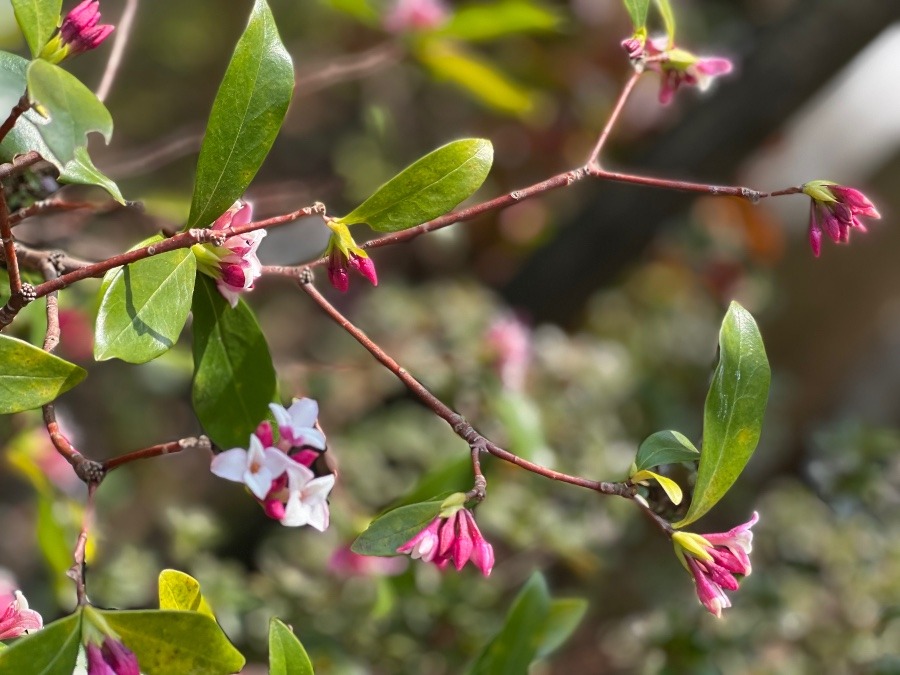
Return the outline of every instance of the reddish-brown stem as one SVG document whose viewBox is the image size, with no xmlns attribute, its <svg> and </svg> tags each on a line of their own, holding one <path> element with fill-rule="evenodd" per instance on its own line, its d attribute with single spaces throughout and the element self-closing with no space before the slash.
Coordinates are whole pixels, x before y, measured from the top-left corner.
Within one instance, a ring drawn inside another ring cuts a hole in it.
<svg viewBox="0 0 900 675">
<path fill-rule="evenodd" d="M 26 92 L 19 100 L 0 127 L 0 142 L 2 142 L 8 133 L 12 130 L 20 116 L 31 107 L 31 105 Z"/>
<path fill-rule="evenodd" d="M 661 530 L 664 535 L 671 539 L 674 529 L 669 522 L 652 510 L 642 498 L 637 498 L 633 500 L 639 506 L 646 517 L 657 527 Z"/>
<path fill-rule="evenodd" d="M 590 155 L 586 164 L 589 167 L 594 167 L 599 168 L 599 156 L 606 141 L 621 113 L 627 100 L 640 77 L 643 71 L 635 71 L 628 80 L 623 88 L 615 105 Z"/>
<path fill-rule="evenodd" d="M 74 563 L 67 574 L 75 583 L 77 604 L 83 606 L 89 604 L 86 591 L 86 548 L 89 531 L 93 523 L 95 511 L 95 493 L 99 483 L 93 482 L 88 484 L 88 494 L 82 521 L 82 525 L 73 554 Z"/>
<path fill-rule="evenodd" d="M 775 193 L 764 193 L 744 186 L 720 186 L 676 180 L 643 176 L 605 170 L 598 167 L 589 167 L 588 170 L 591 176 L 601 179 L 680 191 L 703 193 L 714 196 L 733 196 L 746 199 L 754 203 L 763 198 L 777 194 Z M 788 191 L 778 191 L 778 194 L 793 194 L 794 187 Z"/>
<path fill-rule="evenodd" d="M 22 295 L 22 285 L 16 253 L 15 243 L 13 239 L 9 218 L 9 213 L 2 182 L 0 182 L 0 240 L 2 243 L 4 258 L 9 278 L 10 296 Z"/>
<path fill-rule="evenodd" d="M 472 466 L 474 478 L 474 484 L 472 489 L 466 493 L 466 499 L 480 502 L 484 500 L 486 496 L 486 492 L 487 482 L 484 476 L 481 468 L 480 457 L 483 447 L 479 444 L 470 445 Z"/>
<path fill-rule="evenodd" d="M 11 162 L 0 164 L 0 181 L 4 180 L 9 177 L 17 174 L 31 166 L 43 160 L 38 152 L 30 151 L 14 158 Z"/>
<path fill-rule="evenodd" d="M 9 218 L 10 226 L 14 227 L 23 221 L 34 216 L 63 211 L 83 209 L 91 209 L 96 208 L 96 205 L 88 202 L 70 202 L 59 199 L 49 199 L 36 202 L 11 214 Z"/>
<path fill-rule="evenodd" d="M 211 451 L 211 443 L 205 435 L 197 437 L 188 437 L 166 443 L 162 443 L 138 450 L 107 460 L 103 464 L 104 471 L 107 473 L 126 464 L 143 459 L 148 459 L 181 452 L 185 450 L 200 448 Z"/>
<path fill-rule="evenodd" d="M 300 281 L 299 286 L 331 319 L 355 339 L 406 386 L 416 397 L 438 416 L 448 423 L 456 434 L 468 443 L 474 453 L 484 450 L 497 457 L 541 476 L 593 490 L 605 494 L 632 497 L 635 489 L 622 483 L 611 483 L 594 481 L 556 471 L 523 459 L 499 447 L 482 436 L 461 416 L 440 400 L 360 329 L 342 314 L 321 295 L 311 282 Z"/>
</svg>

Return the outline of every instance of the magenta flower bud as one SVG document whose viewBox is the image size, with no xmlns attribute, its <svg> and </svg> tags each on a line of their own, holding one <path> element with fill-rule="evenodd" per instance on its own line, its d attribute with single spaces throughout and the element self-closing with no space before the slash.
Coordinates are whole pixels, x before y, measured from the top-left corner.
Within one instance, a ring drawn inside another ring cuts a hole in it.
<svg viewBox="0 0 900 675">
<path fill-rule="evenodd" d="M 328 258 L 327 269 L 329 280 L 333 287 L 340 292 L 345 292 L 349 289 L 350 269 L 364 277 L 373 285 L 377 286 L 378 281 L 374 262 L 361 247 L 356 244 L 346 225 L 335 221 L 327 223 L 333 232 L 326 249 L 325 254 Z"/>
<path fill-rule="evenodd" d="M 19 590 L 14 592 L 12 599 L 0 615 L 0 641 L 20 636 L 29 632 L 38 630 L 43 627 L 43 620 L 39 613 L 29 608 L 26 598 Z"/>
<path fill-rule="evenodd" d="M 349 270 L 344 255 L 336 248 L 330 252 L 327 268 L 329 281 L 334 288 L 343 293 L 347 291 L 349 287 Z"/>
<path fill-rule="evenodd" d="M 56 64 L 68 57 L 87 51 L 95 49 L 107 38 L 114 29 L 114 25 L 100 24 L 99 0 L 84 0 L 67 14 L 64 18 L 58 32 L 45 46 L 39 56 Z"/>
<path fill-rule="evenodd" d="M 377 286 L 378 282 L 377 278 L 377 274 L 374 263 L 368 256 L 361 256 L 351 252 L 349 262 L 351 268 L 359 273 L 370 282 L 373 286 Z"/>
<path fill-rule="evenodd" d="M 720 618 L 723 609 L 731 606 L 730 599 L 725 595 L 724 590 L 734 591 L 739 588 L 738 578 L 749 576 L 752 570 L 749 557 L 752 547 L 752 527 L 760 518 L 755 511 L 749 521 L 726 532 L 700 535 L 687 532 L 675 532 L 672 537 L 676 554 L 693 578 L 699 600 L 710 613 Z"/>
<path fill-rule="evenodd" d="M 384 17 L 383 25 L 388 32 L 399 33 L 430 30 L 439 27 L 448 20 L 450 13 L 446 5 L 440 0 L 395 0 L 391 8 Z"/>
<path fill-rule="evenodd" d="M 431 562 L 443 570 L 451 561 L 458 572 L 470 560 L 487 577 L 490 573 L 494 564 L 493 548 L 482 536 L 470 511 L 464 508 L 459 508 L 449 516 L 439 515 L 410 540 L 397 549 L 397 553 L 409 553 L 412 558 Z"/>
<path fill-rule="evenodd" d="M 140 675 L 139 665 L 136 656 L 117 639 L 108 636 L 104 638 L 102 646 L 92 642 L 85 646 L 88 664 L 88 675 Z"/>
<path fill-rule="evenodd" d="M 850 231 L 855 228 L 863 232 L 868 231 L 859 217 L 881 218 L 880 214 L 869 199 L 860 190 L 819 180 L 806 183 L 803 187 L 803 192 L 811 198 L 810 214 L 808 234 L 811 247 L 816 258 L 820 255 L 823 231 L 837 244 L 849 243 Z"/>
</svg>

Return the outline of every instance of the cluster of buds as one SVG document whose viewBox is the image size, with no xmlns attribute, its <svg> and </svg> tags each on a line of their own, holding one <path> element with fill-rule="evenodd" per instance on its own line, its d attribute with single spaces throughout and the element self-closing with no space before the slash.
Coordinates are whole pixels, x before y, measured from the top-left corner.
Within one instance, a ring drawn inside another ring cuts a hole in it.
<svg viewBox="0 0 900 675">
<path fill-rule="evenodd" d="M 717 617 L 721 617 L 722 609 L 730 607 L 731 603 L 725 592 L 739 589 L 738 579 L 748 576 L 751 572 L 749 554 L 752 549 L 752 536 L 751 528 L 758 520 L 759 516 L 755 511 L 750 520 L 724 533 L 700 534 L 677 531 L 672 536 L 676 555 L 692 576 L 696 587 L 698 598 L 708 611 Z"/>
<path fill-rule="evenodd" d="M 450 13 L 447 7 L 442 0 L 396 0 L 384 16 L 383 25 L 388 32 L 399 33 L 430 30 L 440 27 L 448 20 Z"/>
<path fill-rule="evenodd" d="M 191 248 L 197 260 L 198 270 L 216 280 L 216 284 L 219 291 L 232 307 L 236 306 L 241 293 L 252 290 L 254 282 L 261 274 L 261 264 L 256 253 L 261 241 L 266 235 L 266 231 L 261 229 L 227 237 L 221 247 L 214 244 L 196 244 Z M 245 225 L 252 220 L 252 206 L 249 202 L 238 200 L 210 226 L 210 230 L 221 231 Z"/>
<path fill-rule="evenodd" d="M 670 103 L 679 87 L 683 85 L 696 86 L 702 91 L 707 89 L 715 77 L 732 72 L 733 65 L 730 60 L 720 57 L 701 57 L 672 45 L 666 36 L 649 38 L 641 31 L 620 43 L 637 68 L 648 68 L 660 74 L 662 79 L 659 95 L 660 102 L 665 105 Z"/>
<path fill-rule="evenodd" d="M 84 619 L 82 623 L 82 638 L 87 660 L 87 675 L 140 675 L 140 668 L 137 658 L 133 652 L 124 645 L 119 636 L 111 628 L 100 613 L 88 606 L 84 612 Z"/>
<path fill-rule="evenodd" d="M 328 257 L 327 270 L 329 281 L 334 288 L 344 293 L 349 289 L 350 277 L 350 270 L 355 271 L 368 280 L 373 286 L 377 286 L 378 282 L 377 275 L 374 263 L 364 250 L 356 244 L 347 226 L 339 222 L 326 220 L 326 224 L 333 231 L 324 255 Z"/>
<path fill-rule="evenodd" d="M 99 23 L 101 17 L 98 0 L 84 0 L 65 16 L 58 31 L 48 42 L 40 53 L 40 57 L 52 63 L 58 63 L 67 58 L 96 48 L 105 40 L 114 29 L 113 25 Z"/>
<path fill-rule="evenodd" d="M 325 472 L 318 476 L 318 460 L 326 448 L 325 436 L 317 426 L 318 406 L 314 399 L 295 399 L 289 409 L 276 404 L 269 404 L 278 428 L 279 440 L 275 440 L 272 425 L 264 420 L 250 437 L 249 448 L 233 448 L 214 456 L 211 465 L 212 473 L 222 478 L 244 484 L 257 499 L 270 517 L 289 527 L 309 525 L 320 531 L 326 530 L 329 524 L 328 496 L 335 483 L 335 474 Z"/>
<path fill-rule="evenodd" d="M 494 555 L 492 546 L 485 540 L 478 528 L 471 511 L 465 508 L 466 494 L 456 493 L 449 497 L 442 503 L 440 513 L 422 530 L 411 539 L 397 549 L 398 553 L 407 553 L 413 558 L 433 563 L 443 570 L 452 561 L 458 572 L 470 560 L 486 577 L 490 574 L 494 564 Z"/>
<path fill-rule="evenodd" d="M 867 217 L 879 219 L 880 215 L 870 200 L 860 191 L 849 187 L 838 185 L 829 181 L 818 180 L 809 182 L 803 185 L 803 193 L 811 197 L 810 218 L 808 233 L 810 245 L 816 257 L 820 256 L 823 231 L 836 243 L 848 243 L 851 229 L 855 228 L 865 232 L 866 228 L 858 218 Z"/>
<path fill-rule="evenodd" d="M 0 606 L 6 605 L 0 617 L 0 641 L 21 636 L 31 631 L 40 630 L 43 626 L 42 616 L 34 610 L 30 609 L 26 598 L 20 591 L 16 590 L 11 594 L 6 594 L 0 601 Z"/>
</svg>

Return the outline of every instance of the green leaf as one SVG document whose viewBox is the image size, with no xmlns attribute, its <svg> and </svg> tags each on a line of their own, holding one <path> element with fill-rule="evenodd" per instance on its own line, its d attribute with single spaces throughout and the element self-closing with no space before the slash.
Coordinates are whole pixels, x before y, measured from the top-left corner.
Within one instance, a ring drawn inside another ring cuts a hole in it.
<svg viewBox="0 0 900 675">
<path fill-rule="evenodd" d="M 74 159 L 66 164 L 59 177 L 60 183 L 76 184 L 102 187 L 118 202 L 124 205 L 125 201 L 116 183 L 106 176 L 93 164 L 86 147 L 82 146 L 74 149 Z"/>
<path fill-rule="evenodd" d="M 648 480 L 655 480 L 662 488 L 672 503 L 676 505 L 680 504 L 683 498 L 683 493 L 680 486 L 672 479 L 649 470 L 641 470 L 631 476 L 631 482 L 638 483 Z"/>
<path fill-rule="evenodd" d="M 36 534 L 38 545 L 52 575 L 57 592 L 62 586 L 71 589 L 71 582 L 64 575 L 72 567 L 72 537 L 78 536 L 68 526 L 72 523 L 56 510 L 65 509 L 68 505 L 61 500 L 58 504 L 55 495 L 51 493 L 38 494 L 38 507 L 36 527 Z"/>
<path fill-rule="evenodd" d="M 290 628 L 274 616 L 270 621 L 269 630 L 269 675 L 313 675 L 314 671 L 312 664 L 302 644 Z"/>
<path fill-rule="evenodd" d="M 84 369 L 61 359 L 19 339 L 0 334 L 0 414 L 7 414 L 37 408 L 53 400 L 79 383 L 87 374 Z"/>
<path fill-rule="evenodd" d="M 170 675 L 174 673 L 190 673 L 194 675 L 220 675 L 239 672 L 245 664 L 245 659 L 230 642 L 214 619 L 197 612 L 158 610 L 112 611 L 93 610 L 98 612 L 120 637 L 122 641 L 137 657 L 141 672 L 147 675 Z"/>
<path fill-rule="evenodd" d="M 536 658 L 543 645 L 552 643 L 552 637 L 545 638 L 551 601 L 544 577 L 539 572 L 535 572 L 519 593 L 507 615 L 503 626 L 497 635 L 487 644 L 478 658 L 469 671 L 470 675 L 525 675 L 529 666 Z"/>
<path fill-rule="evenodd" d="M 650 0 L 624 0 L 624 5 L 632 20 L 635 31 L 645 27 L 649 8 Z"/>
<path fill-rule="evenodd" d="M 686 517 L 674 526 L 680 528 L 698 519 L 720 500 L 737 479 L 749 460 L 758 443 L 768 395 L 771 374 L 762 339 L 755 321 L 748 311 L 733 301 L 720 328 L 720 356 L 706 400 L 704 415 L 703 441 L 693 499 Z"/>
<path fill-rule="evenodd" d="M 669 0 L 656 0 L 656 5 L 664 22 L 664 23 L 669 40 L 669 45 L 673 46 L 675 42 L 676 23 L 673 11 Z"/>
<path fill-rule="evenodd" d="M 0 116 L 3 120 L 26 92 L 27 83 L 26 76 L 29 61 L 17 55 L 6 52 L 0 51 Z M 2 157 L 6 160 L 11 159 L 12 155 L 4 153 Z"/>
<path fill-rule="evenodd" d="M 588 607 L 588 601 L 578 598 L 566 598 L 564 599 L 554 600 L 551 604 L 545 625 L 541 634 L 540 645 L 536 655 L 538 659 L 544 658 L 561 646 L 571 635 L 581 622 Z"/>
<path fill-rule="evenodd" d="M 47 625 L 40 630 L 19 640 L 7 649 L 0 652 L 0 675 L 72 675 L 81 643 L 81 611 Z"/>
<path fill-rule="evenodd" d="M 338 11 L 348 14 L 364 24 L 374 27 L 380 25 L 380 14 L 369 4 L 368 0 L 324 0 L 325 4 Z"/>
<path fill-rule="evenodd" d="M 17 22 L 25 37 L 33 58 L 37 58 L 43 48 L 49 40 L 59 24 L 62 4 L 62 0 L 11 0 Z"/>
<path fill-rule="evenodd" d="M 563 18 L 556 10 L 537 3 L 524 0 L 505 0 L 489 5 L 468 5 L 457 10 L 446 24 L 435 33 L 445 36 L 468 41 L 488 41 L 511 34 L 533 32 L 550 32 L 558 30 Z"/>
<path fill-rule="evenodd" d="M 159 604 L 161 610 L 181 610 L 198 612 L 215 619 L 215 616 L 211 608 L 201 593 L 199 582 L 188 574 L 172 569 L 166 569 L 160 573 L 158 582 Z"/>
<path fill-rule="evenodd" d="M 94 358 L 99 361 L 117 358 L 130 363 L 145 363 L 168 351 L 176 342 L 187 320 L 191 305 L 191 295 L 196 274 L 196 260 L 189 249 L 177 249 L 111 270 L 104 278 L 102 297 L 96 323 Z M 138 245 L 145 246 L 162 240 L 162 236 L 156 236 Z"/>
<path fill-rule="evenodd" d="M 513 81 L 488 61 L 464 50 L 461 46 L 448 40 L 434 39 L 422 39 L 416 46 L 415 55 L 431 72 L 436 79 L 450 82 L 463 89 L 482 104 L 498 112 L 518 117 L 526 117 L 534 108 L 534 97 L 531 91 Z"/>
<path fill-rule="evenodd" d="M 113 130 L 112 117 L 102 102 L 83 84 L 75 77 L 61 68 L 42 59 L 31 61 L 27 71 L 28 92 L 31 100 L 37 107 L 38 115 L 26 116 L 25 122 L 36 124 L 40 135 L 56 160 L 51 159 L 62 171 L 66 164 L 75 158 L 75 148 L 86 145 L 88 133 L 98 131 L 108 144 Z"/>
<path fill-rule="evenodd" d="M 411 539 L 439 514 L 443 500 L 435 500 L 404 506 L 390 511 L 372 521 L 366 530 L 351 544 L 351 550 L 359 555 L 382 556 L 390 556 L 397 555 L 397 549 Z"/>
<path fill-rule="evenodd" d="M 293 92 L 294 74 L 292 62 L 280 39 L 272 14 L 265 0 L 256 0 L 246 29 L 238 42 L 213 105 L 199 157 L 190 214 L 186 228 L 209 226 L 245 192 L 267 155 L 280 129 Z"/>
<path fill-rule="evenodd" d="M 690 440 L 680 433 L 673 430 L 667 430 L 654 433 L 641 443 L 635 461 L 635 472 L 667 464 L 699 460 L 699 452 Z"/>
<path fill-rule="evenodd" d="M 407 229 L 445 214 L 476 191 L 484 181 L 492 165 L 493 149 L 489 141 L 481 139 L 465 139 L 452 142 L 428 154 L 405 169 L 382 186 L 371 196 L 349 214 L 336 220 L 347 225 L 366 222 L 372 229 L 383 232 L 392 232 Z"/>
<path fill-rule="evenodd" d="M 472 479 L 472 469 L 471 459 L 465 455 L 448 461 L 431 470 L 421 477 L 412 488 L 393 504 L 392 509 L 407 505 L 432 500 L 437 495 L 448 495 L 452 492 L 466 490 Z"/>
<path fill-rule="evenodd" d="M 207 434 L 219 447 L 228 448 L 247 445 L 250 435 L 268 412 L 268 405 L 276 394 L 276 376 L 266 341 L 252 312 L 242 300 L 232 309 L 209 278 L 199 274 L 194 293 L 193 351 L 195 374 L 192 395 L 194 409 Z"/>
</svg>

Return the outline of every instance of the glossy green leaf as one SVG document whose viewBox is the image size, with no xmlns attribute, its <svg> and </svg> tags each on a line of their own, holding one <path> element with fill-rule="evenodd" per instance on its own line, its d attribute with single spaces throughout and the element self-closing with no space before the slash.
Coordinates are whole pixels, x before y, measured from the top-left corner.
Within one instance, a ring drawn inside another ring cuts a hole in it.
<svg viewBox="0 0 900 675">
<path fill-rule="evenodd" d="M 635 470 L 638 471 L 668 464 L 698 460 L 700 455 L 698 451 L 691 441 L 679 432 L 672 430 L 667 430 L 654 433 L 641 443 L 635 461 Z"/>
<path fill-rule="evenodd" d="M 110 611 L 95 610 L 102 616 L 123 642 L 137 657 L 143 675 L 171 675 L 175 673 L 190 673 L 194 675 L 221 675 L 241 671 L 246 660 L 230 642 L 214 619 L 197 612 L 162 610 Z"/>
<path fill-rule="evenodd" d="M 29 96 L 43 118 L 27 118 L 38 124 L 38 131 L 46 144 L 60 163 L 60 169 L 75 157 L 75 148 L 86 145 L 88 134 L 94 131 L 99 132 L 108 144 L 113 130 L 112 117 L 104 105 L 93 92 L 67 71 L 42 59 L 37 59 L 28 65 L 27 76 Z"/>
<path fill-rule="evenodd" d="M 195 374 L 192 392 L 193 406 L 198 418 L 212 441 L 223 448 L 245 447 L 251 434 L 268 412 L 268 405 L 274 398 L 276 391 L 276 376 L 267 344 L 254 315 L 242 299 L 233 310 L 215 287 L 215 282 L 200 274 L 195 287 L 193 303 L 193 349 Z"/>
<path fill-rule="evenodd" d="M 213 105 L 199 157 L 190 214 L 186 228 L 207 226 L 228 209 L 247 189 L 268 153 L 280 129 L 293 92 L 294 74 L 292 62 L 280 39 L 272 14 L 265 0 L 256 0 L 246 30 L 239 40 Z"/>
<path fill-rule="evenodd" d="M 551 601 L 544 577 L 536 571 L 519 593 L 507 615 L 503 626 L 499 632 L 485 647 L 469 671 L 470 675 L 524 675 L 544 644 Z M 546 643 L 553 642 L 549 638 Z"/>
<path fill-rule="evenodd" d="M 158 583 L 159 605 L 161 610 L 181 610 L 198 612 L 215 619 L 215 616 L 206 600 L 202 595 L 199 582 L 188 574 L 172 569 L 166 569 L 160 573 Z"/>
<path fill-rule="evenodd" d="M 552 8 L 526 0 L 504 0 L 488 5 L 475 4 L 464 6 L 455 11 L 448 22 L 438 30 L 438 34 L 468 41 L 490 41 L 509 34 L 543 32 L 551 32 L 557 30 L 562 22 L 562 16 Z"/>
<path fill-rule="evenodd" d="M 397 549 L 411 539 L 439 514 L 443 500 L 433 500 L 409 505 L 394 509 L 375 519 L 368 527 L 352 544 L 351 550 L 357 554 L 375 556 L 392 556 L 397 554 Z"/>
<path fill-rule="evenodd" d="M 26 76 L 29 61 L 17 55 L 6 52 L 0 50 L 0 116 L 3 120 L 26 92 L 27 83 Z M 13 156 L 4 151 L 2 157 L 6 162 Z"/>
<path fill-rule="evenodd" d="M 120 204 L 126 203 L 116 183 L 106 176 L 93 164 L 85 146 L 74 148 L 74 158 L 65 165 L 59 177 L 61 183 L 75 184 L 102 187 Z"/>
<path fill-rule="evenodd" d="M 670 46 L 674 45 L 675 38 L 676 24 L 674 13 L 669 0 L 656 0 L 656 4 L 664 23 Z"/>
<path fill-rule="evenodd" d="M 270 621 L 269 628 L 269 675 L 313 675 L 314 671 L 312 664 L 302 644 L 290 628 L 274 616 Z"/>
<path fill-rule="evenodd" d="M 475 192 L 485 180 L 493 161 L 493 148 L 489 141 L 481 139 L 465 139 L 452 142 L 430 153 L 405 169 L 382 186 L 362 204 L 348 215 L 336 220 L 347 225 L 366 222 L 375 231 L 392 232 L 406 229 L 428 221 L 446 213 Z"/>
<path fill-rule="evenodd" d="M 566 598 L 552 601 L 546 621 L 540 637 L 540 645 L 536 655 L 538 659 L 544 658 L 561 646 L 574 632 L 583 619 L 588 607 L 588 601 L 578 598 Z"/>
<path fill-rule="evenodd" d="M 191 306 L 191 296 L 196 273 L 196 260 L 189 249 L 179 249 L 141 260 L 109 272 L 104 278 L 101 301 L 96 323 L 94 358 L 99 361 L 117 358 L 130 363 L 145 363 L 168 351 L 176 342 L 187 320 Z M 139 244 L 144 246 L 163 239 L 160 235 Z"/>
<path fill-rule="evenodd" d="M 429 70 L 436 79 L 453 83 L 482 104 L 498 112 L 518 117 L 526 117 L 534 108 L 534 97 L 531 91 L 512 80 L 488 61 L 467 51 L 459 44 L 449 40 L 435 39 L 426 39 L 416 44 L 415 55 Z"/>
<path fill-rule="evenodd" d="M 17 22 L 25 37 L 32 55 L 36 59 L 60 23 L 62 0 L 11 0 Z"/>
<path fill-rule="evenodd" d="M 626 9 L 630 15 L 635 31 L 645 27 L 649 8 L 650 0 L 623 0 Z"/>
<path fill-rule="evenodd" d="M 703 440 L 693 497 L 688 513 L 675 527 L 682 527 L 698 519 L 720 500 L 742 472 L 757 445 L 767 402 L 771 374 L 762 339 L 755 321 L 748 311 L 733 301 L 721 326 L 719 341 L 720 357 L 705 403 Z"/>
<path fill-rule="evenodd" d="M 72 675 L 81 643 L 81 611 L 47 625 L 40 630 L 19 640 L 7 649 L 0 652 L 0 675 Z"/>
<path fill-rule="evenodd" d="M 649 470 L 641 470 L 631 476 L 631 481 L 635 483 L 640 483 L 643 481 L 654 480 L 659 484 L 673 504 L 678 505 L 682 502 L 683 494 L 681 487 L 672 479 Z"/>
<path fill-rule="evenodd" d="M 87 374 L 84 369 L 61 359 L 19 339 L 0 334 L 0 414 L 7 414 L 37 408 L 52 401 L 79 383 Z"/>
</svg>

